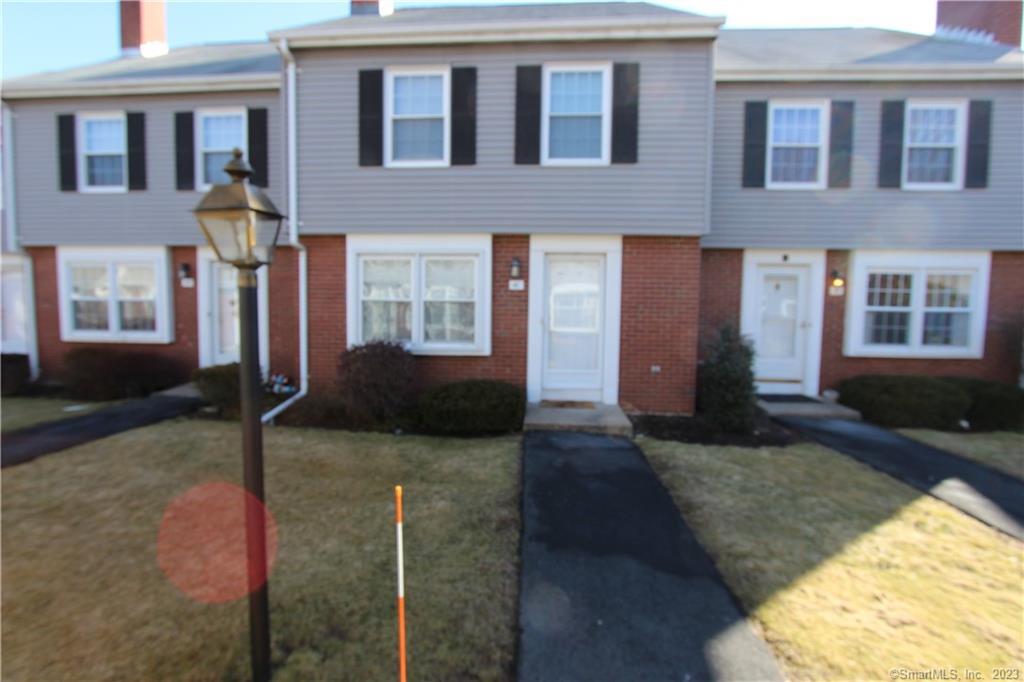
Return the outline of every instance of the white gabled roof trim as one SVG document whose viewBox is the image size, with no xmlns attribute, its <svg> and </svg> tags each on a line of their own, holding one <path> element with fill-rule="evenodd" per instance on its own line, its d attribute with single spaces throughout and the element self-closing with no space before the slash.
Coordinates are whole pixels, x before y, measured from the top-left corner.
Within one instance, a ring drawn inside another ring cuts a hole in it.
<svg viewBox="0 0 1024 682">
<path fill-rule="evenodd" d="M 144 78 L 124 78 L 75 82 L 4 85 L 2 93 L 4 99 L 34 99 L 54 97 L 101 96 L 180 93 L 193 92 L 223 92 L 280 89 L 281 75 L 274 73 L 221 76 Z"/>
<path fill-rule="evenodd" d="M 1024 80 L 1024 71 L 1019 64 L 989 64 L 981 66 L 956 64 L 896 65 L 887 64 L 807 68 L 798 67 L 774 68 L 757 67 L 737 69 L 716 69 L 715 82 L 774 82 L 778 81 L 801 82 L 846 81 L 961 81 Z"/>
</svg>

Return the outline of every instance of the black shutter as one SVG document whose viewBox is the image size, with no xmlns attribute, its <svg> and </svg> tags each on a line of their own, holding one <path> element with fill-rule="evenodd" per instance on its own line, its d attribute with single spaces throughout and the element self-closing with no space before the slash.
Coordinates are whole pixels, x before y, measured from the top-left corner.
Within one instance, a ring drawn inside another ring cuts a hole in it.
<svg viewBox="0 0 1024 682">
<path fill-rule="evenodd" d="M 364 166 L 381 166 L 383 162 L 383 70 L 362 70 L 359 74 L 359 165 Z"/>
<path fill-rule="evenodd" d="M 766 101 L 746 101 L 745 106 L 745 116 L 744 125 L 742 187 L 765 187 L 765 174 L 767 131 L 767 113 L 768 105 Z"/>
<path fill-rule="evenodd" d="M 638 130 L 639 74 L 639 63 L 615 63 L 613 71 L 613 91 L 611 157 L 611 163 L 637 163 Z"/>
<path fill-rule="evenodd" d="M 269 187 L 268 133 L 268 110 L 264 108 L 249 108 L 248 113 L 247 129 L 248 135 L 248 161 L 253 170 L 250 182 L 254 185 L 262 187 Z"/>
<path fill-rule="evenodd" d="M 879 188 L 901 188 L 904 127 L 904 117 L 905 105 L 904 101 L 882 101 L 879 162 L 878 183 Z"/>
<path fill-rule="evenodd" d="M 541 90 L 542 68 L 538 66 L 518 66 L 517 71 L 516 100 L 515 164 L 539 164 L 540 160 L 541 106 Z"/>
<path fill-rule="evenodd" d="M 988 100 L 971 100 L 969 106 L 966 165 L 965 187 L 974 189 L 987 187 L 991 125 L 992 102 Z"/>
<path fill-rule="evenodd" d="M 853 140 L 854 101 L 833 101 L 831 106 L 829 156 L 828 187 L 835 188 L 849 188 L 851 183 L 851 171 Z"/>
<path fill-rule="evenodd" d="M 474 165 L 476 161 L 476 115 L 477 71 L 476 67 L 461 67 L 451 69 L 451 165 Z"/>
<path fill-rule="evenodd" d="M 176 179 L 176 186 L 178 190 L 195 190 L 194 130 L 193 112 L 175 112 Z"/>
<path fill-rule="evenodd" d="M 60 191 L 77 191 L 77 168 L 75 133 L 75 116 L 71 114 L 59 114 L 57 118 L 59 177 Z"/>
<path fill-rule="evenodd" d="M 126 117 L 127 128 L 128 170 L 128 187 L 129 191 L 138 190 L 145 190 L 147 185 L 146 168 L 145 123 L 145 114 L 141 112 L 127 112 Z"/>
</svg>

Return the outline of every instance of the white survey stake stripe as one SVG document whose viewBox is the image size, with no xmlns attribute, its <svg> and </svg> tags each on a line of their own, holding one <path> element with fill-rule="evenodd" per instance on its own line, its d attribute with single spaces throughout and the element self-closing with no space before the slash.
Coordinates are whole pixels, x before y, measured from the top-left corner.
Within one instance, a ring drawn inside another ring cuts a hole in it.
<svg viewBox="0 0 1024 682">
<path fill-rule="evenodd" d="M 404 567 L 403 544 L 403 539 L 402 522 L 397 522 L 396 527 L 397 557 L 397 566 L 398 598 L 404 598 Z"/>
</svg>

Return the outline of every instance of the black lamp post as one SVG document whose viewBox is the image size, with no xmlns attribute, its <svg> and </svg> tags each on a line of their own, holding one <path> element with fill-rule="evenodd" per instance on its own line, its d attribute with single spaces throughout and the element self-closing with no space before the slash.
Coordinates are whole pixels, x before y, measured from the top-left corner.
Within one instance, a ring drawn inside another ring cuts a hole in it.
<svg viewBox="0 0 1024 682">
<path fill-rule="evenodd" d="M 264 509 L 263 457 L 258 346 L 257 269 L 272 260 L 283 217 L 263 191 L 247 182 L 253 171 L 243 158 L 240 150 L 236 148 L 224 171 L 233 179 L 230 184 L 212 186 L 194 210 L 204 235 L 220 261 L 232 264 L 237 268 L 240 310 L 240 398 L 245 488 L 260 504 L 252 504 L 246 499 L 246 528 L 252 670 L 254 682 L 266 682 L 270 677 L 270 646 L 266 536 Z"/>
</svg>

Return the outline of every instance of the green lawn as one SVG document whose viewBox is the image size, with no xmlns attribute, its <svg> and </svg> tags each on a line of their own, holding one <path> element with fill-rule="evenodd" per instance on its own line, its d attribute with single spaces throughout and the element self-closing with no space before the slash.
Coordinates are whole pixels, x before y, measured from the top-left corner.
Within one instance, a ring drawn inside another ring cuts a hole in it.
<svg viewBox="0 0 1024 682">
<path fill-rule="evenodd" d="M 974 668 L 988 677 L 994 667 L 1024 667 L 1024 579 L 1021 544 L 937 500 L 922 494 L 849 458 L 816 445 L 753 449 L 698 446 L 644 439 L 641 445 L 732 590 L 757 622 L 791 680 L 887 680 L 891 669 Z"/>
<path fill-rule="evenodd" d="M 396 676 L 396 649 L 393 484 L 405 485 L 406 577 L 411 679 L 428 680 L 507 680 L 513 678 L 519 534 L 519 438 L 440 439 L 273 427 L 265 432 L 267 503 L 279 526 L 280 549 L 270 585 L 275 680 L 386 680 Z M 158 528 L 167 502 L 197 484 L 215 481 L 240 482 L 241 463 L 238 424 L 181 419 L 125 433 L 3 471 L 2 671 L 9 680 L 204 680 L 248 678 L 246 603 L 204 605 L 187 598 L 164 577 L 156 558 Z"/>
<path fill-rule="evenodd" d="M 110 405 L 110 402 L 87 402 L 48 398 L 5 397 L 0 402 L 0 426 L 3 432 L 9 432 L 47 421 L 57 420 L 89 412 Z M 74 408 L 69 410 L 64 408 Z"/>
<path fill-rule="evenodd" d="M 962 433 L 917 429 L 899 429 L 900 433 L 938 448 L 964 456 L 1024 479 L 1024 433 L 1015 432 Z"/>
</svg>

